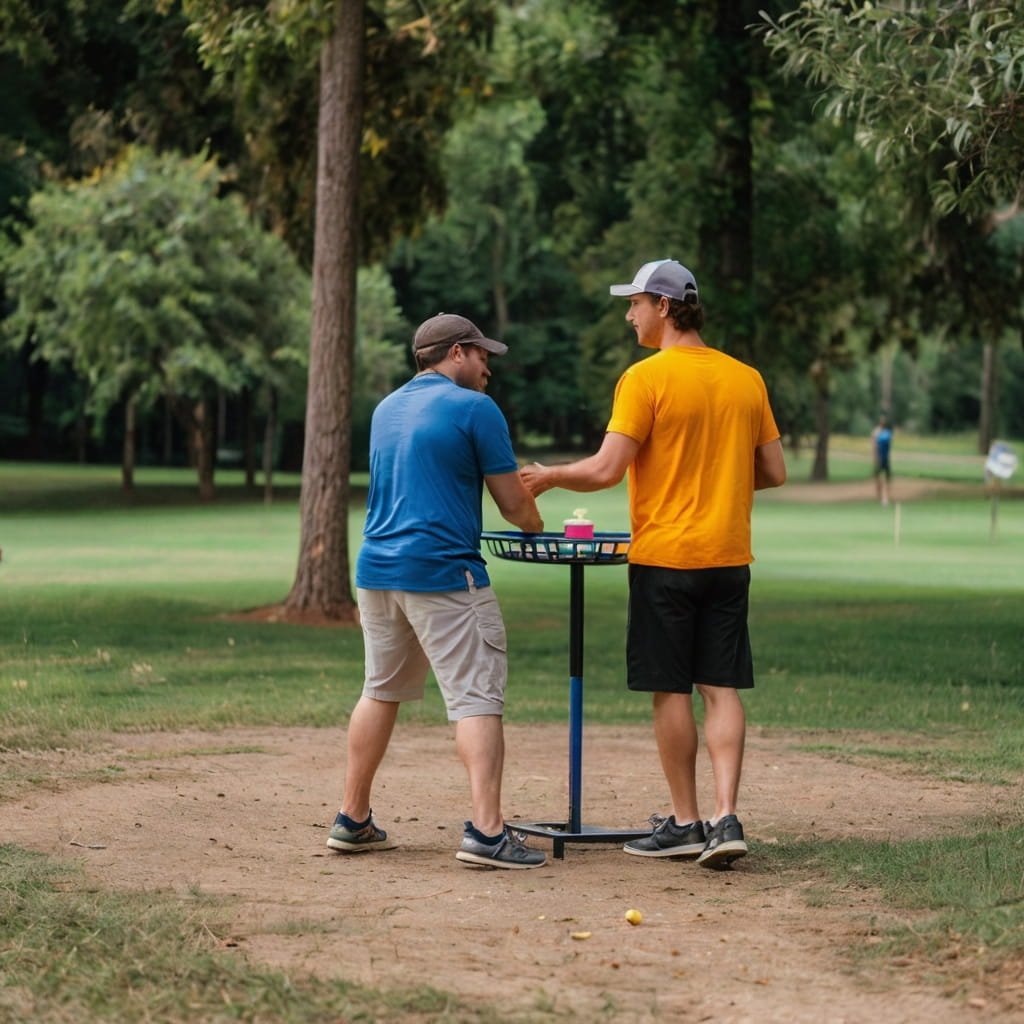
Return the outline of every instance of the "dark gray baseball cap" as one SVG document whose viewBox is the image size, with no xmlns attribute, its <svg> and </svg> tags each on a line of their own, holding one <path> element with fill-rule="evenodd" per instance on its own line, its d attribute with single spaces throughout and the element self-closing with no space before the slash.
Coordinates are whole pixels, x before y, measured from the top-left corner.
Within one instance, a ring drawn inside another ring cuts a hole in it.
<svg viewBox="0 0 1024 1024">
<path fill-rule="evenodd" d="M 664 259 L 644 264 L 638 271 L 632 283 L 610 286 L 610 294 L 620 296 L 629 296 L 647 292 L 693 303 L 699 302 L 697 283 L 693 274 L 676 260 Z"/>
<path fill-rule="evenodd" d="M 507 346 L 499 341 L 485 337 L 482 333 L 470 320 L 457 314 L 439 313 L 421 324 L 416 330 L 413 341 L 413 351 L 417 351 L 446 343 L 450 345 L 457 343 L 476 345 L 493 354 L 502 355 L 508 351 Z"/>
</svg>

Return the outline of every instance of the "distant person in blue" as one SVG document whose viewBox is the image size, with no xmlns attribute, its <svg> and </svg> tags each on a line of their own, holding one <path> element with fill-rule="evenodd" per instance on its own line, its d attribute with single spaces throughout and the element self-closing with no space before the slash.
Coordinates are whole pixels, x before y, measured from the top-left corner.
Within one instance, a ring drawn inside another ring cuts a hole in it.
<svg viewBox="0 0 1024 1024">
<path fill-rule="evenodd" d="M 468 773 L 472 808 L 456 858 L 469 864 L 519 870 L 545 864 L 545 852 L 527 847 L 506 828 L 500 800 L 504 757 L 503 714 L 507 675 L 506 628 L 480 552 L 483 488 L 485 484 L 503 518 L 524 532 L 542 532 L 543 523 L 534 499 L 521 480 L 505 417 L 486 393 L 490 356 L 505 354 L 507 345 L 486 337 L 465 317 L 441 312 L 419 326 L 412 342 L 417 375 L 378 404 L 371 421 L 370 479 L 365 526 L 356 571 L 357 596 L 365 649 L 365 687 L 349 719 L 344 797 L 326 845 L 342 854 L 384 849 L 394 845 L 372 819 L 371 790 L 375 774 L 385 754 L 402 701 L 422 699 L 428 670 L 433 670 L 455 729 L 456 750 Z"/>
<path fill-rule="evenodd" d="M 877 498 L 883 506 L 888 506 L 890 499 L 890 489 L 891 475 L 890 456 L 893 433 L 887 417 L 883 413 L 872 433 L 872 437 L 874 457 L 874 470 Z"/>
</svg>

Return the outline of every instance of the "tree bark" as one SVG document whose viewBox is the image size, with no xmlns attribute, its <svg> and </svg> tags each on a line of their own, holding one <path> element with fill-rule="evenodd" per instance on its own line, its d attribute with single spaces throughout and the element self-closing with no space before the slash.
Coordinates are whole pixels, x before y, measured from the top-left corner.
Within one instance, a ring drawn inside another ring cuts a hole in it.
<svg viewBox="0 0 1024 1024">
<path fill-rule="evenodd" d="M 268 408 L 264 435 L 262 464 L 264 481 L 264 504 L 268 506 L 273 502 L 273 480 L 274 446 L 277 429 L 278 396 L 276 390 L 268 385 Z"/>
<path fill-rule="evenodd" d="M 894 364 L 896 353 L 896 346 L 887 343 L 879 351 L 880 373 L 880 411 L 884 414 L 891 417 L 893 413 L 893 380 Z"/>
<path fill-rule="evenodd" d="M 983 349 L 980 395 L 978 446 L 978 454 L 987 454 L 994 438 L 996 417 L 998 385 L 998 342 L 984 342 Z"/>
<path fill-rule="evenodd" d="M 700 231 L 700 264 L 696 277 L 707 280 L 718 310 L 729 312 L 715 321 L 715 336 L 725 339 L 730 354 L 749 362 L 756 360 L 753 312 L 753 192 L 750 82 L 752 73 L 750 25 L 758 20 L 756 6 L 751 0 L 717 0 L 714 28 L 708 43 L 711 60 L 707 72 L 711 81 L 719 83 L 715 100 L 725 112 L 715 136 L 715 181 L 706 200 L 707 218 Z"/>
<path fill-rule="evenodd" d="M 76 411 L 74 430 L 74 440 L 77 462 L 81 465 L 87 464 L 88 450 L 89 424 L 83 402 Z"/>
<path fill-rule="evenodd" d="M 169 467 L 173 461 L 174 442 L 173 437 L 173 403 L 171 397 L 165 393 L 163 397 L 162 406 L 162 464 Z"/>
<path fill-rule="evenodd" d="M 493 225 L 493 239 L 491 247 L 491 261 L 492 291 L 495 311 L 494 338 L 503 339 L 507 330 L 509 319 L 508 290 L 505 280 L 506 244 L 506 230 L 504 224 L 499 222 Z"/>
<path fill-rule="evenodd" d="M 32 460 L 42 460 L 46 455 L 45 397 L 47 388 L 49 365 L 42 359 L 32 360 L 31 355 L 32 350 L 27 343 L 23 349 L 23 358 L 25 370 L 26 398 L 26 424 L 27 434 L 26 455 Z"/>
<path fill-rule="evenodd" d="M 247 489 L 255 488 L 256 468 L 256 459 L 255 455 L 256 435 L 253 411 L 253 393 L 251 388 L 247 387 L 241 391 L 240 402 L 243 438 L 243 461 L 245 485 Z"/>
<path fill-rule="evenodd" d="M 816 439 L 814 459 L 810 476 L 811 481 L 823 482 L 828 480 L 828 451 L 830 432 L 830 417 L 829 368 L 825 357 L 820 357 L 811 368 L 811 376 L 815 393 L 815 418 L 817 435 Z"/>
<path fill-rule="evenodd" d="M 211 409 L 211 403 L 204 398 L 195 402 L 193 415 L 194 431 L 194 447 L 198 480 L 198 490 L 200 499 L 204 501 L 214 500 L 215 492 L 214 482 L 216 441 L 216 421 Z"/>
<path fill-rule="evenodd" d="M 184 430 L 188 465 L 197 471 L 199 498 L 204 501 L 212 500 L 216 494 L 214 486 L 216 431 L 215 418 L 211 411 L 211 404 L 205 397 L 194 401 L 184 397 L 169 399 L 173 404 L 173 412 Z"/>
<path fill-rule="evenodd" d="M 130 397 L 125 401 L 124 414 L 124 431 L 122 453 L 122 467 L 121 471 L 122 483 L 122 490 L 128 493 L 132 493 L 134 486 L 134 477 L 136 442 L 136 402 L 134 397 Z"/>
<path fill-rule="evenodd" d="M 333 30 L 321 52 L 318 130 L 318 155 L 313 277 L 313 304 L 302 477 L 300 549 L 296 577 L 284 605 L 289 618 L 323 618 L 353 622 L 355 609 L 351 587 L 347 536 L 351 434 L 351 419 L 358 232 L 359 160 L 362 130 L 365 13 L 363 0 L 336 0 Z"/>
</svg>

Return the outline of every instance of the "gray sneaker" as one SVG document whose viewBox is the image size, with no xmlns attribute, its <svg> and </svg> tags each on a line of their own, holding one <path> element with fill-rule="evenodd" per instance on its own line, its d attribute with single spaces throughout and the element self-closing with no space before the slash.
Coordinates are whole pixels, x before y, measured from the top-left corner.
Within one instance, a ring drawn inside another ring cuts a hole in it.
<svg viewBox="0 0 1024 1024">
<path fill-rule="evenodd" d="M 649 820 L 654 827 L 652 834 L 627 842 L 623 847 L 624 852 L 638 856 L 653 857 L 696 857 L 705 849 L 706 843 L 705 827 L 701 820 L 679 826 L 673 816 L 665 818 L 655 815 Z"/>
<path fill-rule="evenodd" d="M 717 824 L 708 828 L 706 846 L 696 862 L 703 867 L 721 870 L 729 867 L 733 861 L 745 855 L 748 851 L 742 826 L 735 815 L 726 815 Z"/>
<path fill-rule="evenodd" d="M 546 854 L 542 851 L 526 847 L 521 839 L 506 827 L 502 840 L 494 845 L 480 842 L 471 834 L 472 822 L 466 820 L 464 835 L 456 859 L 466 863 L 502 869 L 528 869 L 542 866 L 547 862 Z"/>
<path fill-rule="evenodd" d="M 391 849 L 395 844 L 389 840 L 386 832 L 375 825 L 371 814 L 367 824 L 360 828 L 352 828 L 352 819 L 339 812 L 332 828 L 326 844 L 329 848 L 346 853 L 374 850 Z"/>
</svg>

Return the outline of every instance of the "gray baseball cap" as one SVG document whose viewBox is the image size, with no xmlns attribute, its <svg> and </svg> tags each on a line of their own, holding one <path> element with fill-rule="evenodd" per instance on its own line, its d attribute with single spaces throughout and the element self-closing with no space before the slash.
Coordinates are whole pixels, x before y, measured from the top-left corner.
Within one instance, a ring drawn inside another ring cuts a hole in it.
<svg viewBox="0 0 1024 1024">
<path fill-rule="evenodd" d="M 416 330 L 412 346 L 415 351 L 447 343 L 449 345 L 457 343 L 476 345 L 493 354 L 502 355 L 508 351 L 507 346 L 499 341 L 485 337 L 482 333 L 470 320 L 457 314 L 439 313 L 421 324 Z"/>
<path fill-rule="evenodd" d="M 667 259 L 645 263 L 638 271 L 630 284 L 614 285 L 610 287 L 610 294 L 620 296 L 629 296 L 647 292 L 693 303 L 699 302 L 697 283 L 693 274 L 677 261 Z"/>
</svg>

